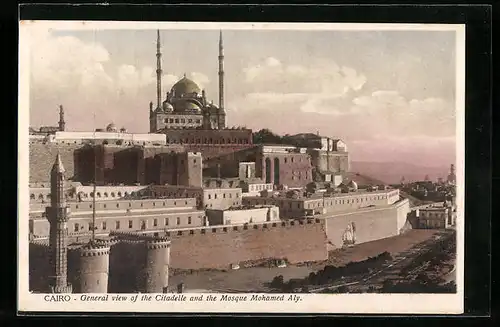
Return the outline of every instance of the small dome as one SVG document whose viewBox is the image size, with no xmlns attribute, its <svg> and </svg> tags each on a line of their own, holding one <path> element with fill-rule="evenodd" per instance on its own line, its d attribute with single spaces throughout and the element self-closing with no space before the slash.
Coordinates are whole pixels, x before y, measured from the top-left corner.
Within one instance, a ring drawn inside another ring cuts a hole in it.
<svg viewBox="0 0 500 327">
<path fill-rule="evenodd" d="M 200 113 L 201 109 L 200 104 L 193 100 L 192 101 L 188 100 L 180 100 L 176 102 L 175 111 L 180 113 L 184 112 L 193 113 Z"/>
<path fill-rule="evenodd" d="M 200 94 L 201 90 L 197 84 L 193 81 L 184 76 L 181 80 L 174 84 L 171 91 L 175 97 L 180 97 L 184 95 L 189 95 L 194 93 L 196 94 Z"/>
<path fill-rule="evenodd" d="M 358 187 L 357 183 L 352 180 L 351 180 L 348 185 L 348 187 L 352 188 L 356 190 L 358 189 Z"/>
<path fill-rule="evenodd" d="M 163 101 L 163 110 L 167 112 L 170 112 L 174 110 L 173 105 L 170 103 L 165 101 L 164 103 Z"/>
<path fill-rule="evenodd" d="M 123 126 L 120 130 L 120 132 L 124 133 L 127 132 L 126 128 L 124 127 Z"/>
<path fill-rule="evenodd" d="M 111 132 L 116 132 L 117 130 L 117 129 L 114 123 L 111 123 L 107 125 L 106 130 L 106 131 Z"/>
</svg>

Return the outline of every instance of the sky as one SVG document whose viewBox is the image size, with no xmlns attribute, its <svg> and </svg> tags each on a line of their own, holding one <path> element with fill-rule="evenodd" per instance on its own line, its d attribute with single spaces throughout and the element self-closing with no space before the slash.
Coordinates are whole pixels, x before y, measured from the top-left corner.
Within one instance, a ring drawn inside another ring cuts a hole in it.
<svg viewBox="0 0 500 327">
<path fill-rule="evenodd" d="M 257 130 L 267 127 L 277 134 L 310 132 L 345 140 L 353 161 L 402 162 L 417 163 L 427 166 L 447 166 L 455 160 L 456 35 L 451 31 L 240 30 L 224 29 L 225 103 L 228 126 L 244 126 Z M 66 129 L 72 131 L 89 131 L 104 127 L 111 122 L 132 132 L 148 133 L 149 101 L 156 102 L 156 30 L 59 30 L 37 29 L 30 41 L 30 126 L 57 126 L 59 104 L 65 107 Z M 182 30 L 164 29 L 160 31 L 162 46 L 162 97 L 184 73 L 205 90 L 208 98 L 218 104 L 217 62 L 219 30 Z"/>
</svg>

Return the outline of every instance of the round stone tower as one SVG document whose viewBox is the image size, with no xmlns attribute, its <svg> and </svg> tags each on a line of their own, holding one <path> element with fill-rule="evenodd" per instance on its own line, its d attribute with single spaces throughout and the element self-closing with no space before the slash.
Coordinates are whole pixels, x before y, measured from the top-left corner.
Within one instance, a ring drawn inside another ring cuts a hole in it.
<svg viewBox="0 0 500 327">
<path fill-rule="evenodd" d="M 171 243 L 169 239 L 165 237 L 156 237 L 145 240 L 146 252 L 146 263 L 143 271 L 144 285 L 144 292 L 149 293 L 163 293 L 165 288 L 168 286 L 170 252 L 170 245 Z"/>
<path fill-rule="evenodd" d="M 97 240 L 96 240 L 90 242 L 79 249 L 80 254 L 79 271 L 79 282 L 80 286 L 79 293 L 107 293 L 108 289 L 109 264 L 110 242 Z"/>
</svg>

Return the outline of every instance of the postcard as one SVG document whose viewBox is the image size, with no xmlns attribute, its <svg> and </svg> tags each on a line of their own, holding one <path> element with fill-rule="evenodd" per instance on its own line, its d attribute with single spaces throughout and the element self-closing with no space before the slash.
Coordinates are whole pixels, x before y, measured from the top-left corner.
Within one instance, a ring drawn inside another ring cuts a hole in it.
<svg viewBox="0 0 500 327">
<path fill-rule="evenodd" d="M 465 29 L 464 25 L 396 24 L 119 22 L 75 21 L 20 21 L 19 101 L 18 310 L 28 312 L 261 313 L 428 314 L 463 314 L 464 290 L 464 199 Z"/>
</svg>

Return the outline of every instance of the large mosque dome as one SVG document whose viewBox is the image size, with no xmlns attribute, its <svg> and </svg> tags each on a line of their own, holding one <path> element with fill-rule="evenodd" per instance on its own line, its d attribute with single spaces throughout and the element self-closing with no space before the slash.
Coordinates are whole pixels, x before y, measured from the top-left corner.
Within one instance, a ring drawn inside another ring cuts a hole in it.
<svg viewBox="0 0 500 327">
<path fill-rule="evenodd" d="M 184 76 L 183 78 L 174 84 L 171 91 L 174 96 L 176 97 L 180 97 L 183 95 L 190 95 L 194 93 L 199 94 L 201 93 L 201 90 L 199 86 L 193 81 Z"/>
</svg>

